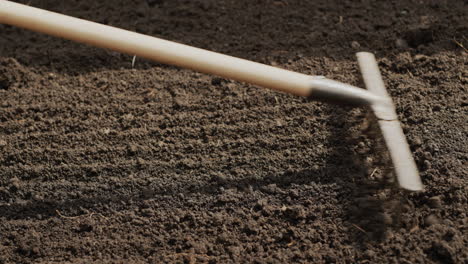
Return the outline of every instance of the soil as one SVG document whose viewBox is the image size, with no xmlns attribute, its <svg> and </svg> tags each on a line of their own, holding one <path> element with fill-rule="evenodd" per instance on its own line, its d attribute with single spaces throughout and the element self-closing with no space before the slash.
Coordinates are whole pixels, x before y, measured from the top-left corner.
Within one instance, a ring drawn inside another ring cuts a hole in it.
<svg viewBox="0 0 468 264">
<path fill-rule="evenodd" d="M 309 74 L 320 75 L 363 87 L 354 52 L 370 51 L 375 53 L 388 89 L 392 96 L 425 185 L 424 192 L 408 193 L 397 189 L 379 131 L 367 109 L 331 105 L 137 58 L 132 68 L 132 56 L 75 43 L 0 24 L 0 263 L 464 263 L 468 262 L 467 207 L 467 81 L 468 18 L 466 1 L 410 0 L 406 1 L 266 0 L 91 1 L 25 0 L 30 5 Z"/>
</svg>

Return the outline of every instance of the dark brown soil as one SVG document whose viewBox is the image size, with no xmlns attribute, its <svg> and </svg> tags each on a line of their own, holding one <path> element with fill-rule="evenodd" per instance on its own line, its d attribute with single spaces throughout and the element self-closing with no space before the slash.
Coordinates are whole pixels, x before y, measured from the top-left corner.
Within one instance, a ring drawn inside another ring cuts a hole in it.
<svg viewBox="0 0 468 264">
<path fill-rule="evenodd" d="M 24 0 L 31 5 L 310 74 L 315 74 L 362 86 L 354 52 L 365 50 L 376 53 L 385 80 L 398 108 L 399 116 L 421 172 L 426 190 L 420 193 L 406 193 L 397 189 L 375 124 L 366 109 L 343 107 L 320 103 L 186 70 L 138 59 L 132 69 L 132 57 L 38 34 L 0 24 L 0 263 L 389 263 L 467 263 L 467 164 L 467 57 L 468 37 L 467 3 L 461 0 L 391 1 L 286 0 L 94 1 Z"/>
</svg>

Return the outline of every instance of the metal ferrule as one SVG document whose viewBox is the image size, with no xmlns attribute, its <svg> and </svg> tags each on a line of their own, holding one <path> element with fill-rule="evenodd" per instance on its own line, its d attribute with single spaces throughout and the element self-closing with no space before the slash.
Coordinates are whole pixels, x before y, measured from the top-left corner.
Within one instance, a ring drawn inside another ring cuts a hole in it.
<svg viewBox="0 0 468 264">
<path fill-rule="evenodd" d="M 342 104 L 357 105 L 357 106 L 364 105 L 375 105 L 390 104 L 391 106 L 391 102 L 386 98 L 377 95 L 364 89 L 359 88 L 354 86 L 336 81 L 320 76 L 313 76 L 310 81 L 311 89 L 311 93 L 310 98 L 313 100 L 317 100 L 327 102 Z"/>
</svg>

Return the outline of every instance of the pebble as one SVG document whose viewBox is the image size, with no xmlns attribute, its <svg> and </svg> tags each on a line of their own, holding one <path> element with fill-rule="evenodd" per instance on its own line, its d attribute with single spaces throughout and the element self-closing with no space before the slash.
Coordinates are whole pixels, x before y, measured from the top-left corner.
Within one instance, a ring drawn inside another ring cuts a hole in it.
<svg viewBox="0 0 468 264">
<path fill-rule="evenodd" d="M 354 49 L 359 49 L 361 47 L 360 43 L 356 41 L 352 41 L 351 43 L 351 47 Z"/>
<path fill-rule="evenodd" d="M 421 146 L 422 145 L 422 141 L 419 137 L 415 137 L 413 141 L 413 144 L 416 146 Z"/>
<path fill-rule="evenodd" d="M 260 188 L 262 192 L 265 192 L 270 194 L 274 194 L 279 193 L 281 192 L 280 188 L 278 188 L 276 184 L 270 184 L 266 186 Z"/>
<path fill-rule="evenodd" d="M 139 157 L 139 158 L 136 159 L 137 163 L 139 166 L 143 166 L 145 164 L 145 160 Z"/>
<path fill-rule="evenodd" d="M 141 212 L 143 216 L 150 217 L 155 215 L 155 212 L 150 208 L 144 208 L 146 209 L 142 209 Z"/>
<path fill-rule="evenodd" d="M 41 195 L 39 194 L 33 194 L 32 196 L 32 200 L 35 201 L 41 201 L 45 198 Z"/>
<path fill-rule="evenodd" d="M 421 61 L 427 59 L 427 56 L 426 55 L 418 54 L 414 56 L 414 60 L 417 61 Z"/>
<path fill-rule="evenodd" d="M 229 246 L 227 249 L 230 255 L 235 256 L 239 256 L 241 252 L 241 251 L 240 247 L 234 246 Z"/>
<path fill-rule="evenodd" d="M 256 206 L 257 208 L 261 209 L 265 207 L 268 203 L 267 199 L 261 199 L 257 201 Z"/>
<path fill-rule="evenodd" d="M 437 145 L 433 143 L 430 143 L 429 145 L 428 143 L 427 150 L 433 153 L 438 152 L 439 152 L 439 149 Z"/>
<path fill-rule="evenodd" d="M 435 197 L 431 197 L 428 201 L 428 206 L 431 208 L 441 208 L 442 206 L 442 202 L 440 196 L 433 196 Z"/>
<path fill-rule="evenodd" d="M 134 155 L 138 152 L 138 150 L 137 146 L 133 145 L 129 145 L 128 148 L 128 150 L 129 154 Z"/>
<path fill-rule="evenodd" d="M 253 221 L 248 221 L 244 226 L 244 232 L 250 235 L 254 235 L 258 234 L 259 231 L 256 225 L 255 221 L 251 220 Z"/>
<path fill-rule="evenodd" d="M 16 177 L 12 177 L 14 178 L 11 178 L 9 182 L 10 182 L 10 186 L 14 188 L 15 190 L 19 189 L 20 185 L 20 180 Z"/>
<path fill-rule="evenodd" d="M 17 183 L 20 181 L 17 177 L 14 177 L 10 179 L 10 184 Z"/>
<path fill-rule="evenodd" d="M 7 144 L 8 143 L 4 140 L 0 140 L 0 147 L 6 146 Z"/>
<path fill-rule="evenodd" d="M 424 159 L 431 161 L 433 158 L 431 153 L 427 151 L 423 152 L 423 155 Z"/>
<path fill-rule="evenodd" d="M 405 205 L 402 205 L 401 210 L 402 208 L 402 212 L 406 213 L 410 211 L 411 211 L 411 206 L 407 204 L 403 204 Z"/>
<path fill-rule="evenodd" d="M 145 222 L 140 219 L 134 219 L 130 222 L 134 225 L 139 226 L 145 226 L 146 224 Z"/>
<path fill-rule="evenodd" d="M 298 220 L 305 219 L 307 216 L 305 211 L 304 208 L 303 208 L 299 206 L 297 206 L 293 207 L 287 208 L 286 212 L 285 212 L 287 216 L 294 220 Z"/>
<path fill-rule="evenodd" d="M 375 256 L 375 252 L 372 250 L 369 249 L 365 251 L 364 254 L 367 258 L 373 258 Z"/>
<path fill-rule="evenodd" d="M 229 181 L 228 180 L 226 176 L 224 174 L 216 173 L 211 176 L 211 181 L 216 183 L 220 185 L 227 185 Z"/>
<path fill-rule="evenodd" d="M 424 219 L 424 222 L 426 226 L 430 226 L 434 225 L 439 224 L 440 221 L 439 221 L 438 217 L 432 214 L 428 216 Z"/>
<path fill-rule="evenodd" d="M 107 135 L 108 134 L 112 131 L 108 128 L 104 128 L 106 129 L 102 129 L 102 133 Z"/>
<path fill-rule="evenodd" d="M 408 44 L 407 41 L 401 38 L 398 38 L 395 42 L 396 47 L 403 49 L 404 49 L 408 48 Z"/>
<path fill-rule="evenodd" d="M 424 160 L 424 167 L 427 171 L 427 169 L 431 169 L 432 167 L 432 165 L 430 161 L 428 160 Z"/>
</svg>

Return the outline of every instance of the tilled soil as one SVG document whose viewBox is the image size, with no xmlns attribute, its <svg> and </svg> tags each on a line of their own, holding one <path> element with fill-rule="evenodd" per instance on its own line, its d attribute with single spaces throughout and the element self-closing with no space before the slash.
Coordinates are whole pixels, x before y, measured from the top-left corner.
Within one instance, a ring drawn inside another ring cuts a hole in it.
<svg viewBox="0 0 468 264">
<path fill-rule="evenodd" d="M 375 122 L 366 109 L 324 104 L 224 79 L 137 58 L 133 68 L 131 56 L 54 38 L 0 24 L 0 263 L 383 263 L 467 263 L 467 255 L 467 71 L 468 24 L 466 1 L 416 1 L 258 0 L 217 1 L 211 0 L 171 1 L 74 1 L 34 0 L 20 2 L 59 12 L 309 74 L 321 75 L 363 87 L 354 53 L 363 50 L 375 52 L 426 187 L 423 193 L 406 193 L 396 188 L 387 155 Z"/>
</svg>

